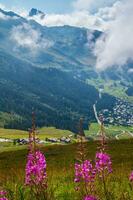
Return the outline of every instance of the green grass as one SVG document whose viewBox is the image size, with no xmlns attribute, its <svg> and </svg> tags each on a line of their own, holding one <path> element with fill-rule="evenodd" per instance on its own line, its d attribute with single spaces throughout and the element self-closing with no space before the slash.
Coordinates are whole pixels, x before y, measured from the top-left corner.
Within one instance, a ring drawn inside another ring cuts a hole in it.
<svg viewBox="0 0 133 200">
<path fill-rule="evenodd" d="M 92 85 L 96 87 L 98 90 L 100 85 L 101 87 L 101 85 L 104 86 L 104 93 L 107 93 L 116 97 L 120 97 L 119 98 L 127 100 L 132 103 L 133 99 L 133 97 L 132 96 L 128 96 L 126 93 L 126 89 L 128 88 L 120 84 L 120 81 L 116 81 L 110 80 L 108 82 L 100 78 L 96 79 L 98 80 L 92 79 L 88 79 L 87 82 Z M 131 83 L 128 84 L 131 85 Z"/>
<path fill-rule="evenodd" d="M 54 197 L 50 199 L 59 200 L 82 200 L 75 191 L 74 186 L 75 186 L 73 182 L 74 176 L 74 166 L 77 149 L 77 144 L 72 144 L 70 145 L 64 145 L 66 146 L 60 145 L 46 146 L 40 146 L 40 148 L 44 153 L 46 157 L 47 163 L 47 168 L 49 188 L 54 191 Z M 128 179 L 130 172 L 133 168 L 133 140 L 121 140 L 119 141 L 113 141 L 108 144 L 108 153 L 111 155 L 113 163 L 113 173 L 107 181 L 107 185 L 108 191 L 110 195 L 110 200 L 133 200 L 133 193 L 130 189 Z M 13 200 L 20 200 L 18 193 L 20 186 L 22 187 L 24 180 L 24 173 L 27 153 L 27 149 L 18 149 L 15 151 L 10 151 L 0 153 L 0 185 L 6 188 L 10 193 L 14 194 Z M 95 153 L 97 149 L 97 144 L 94 142 L 90 142 L 86 144 L 87 154 L 87 158 L 94 160 L 95 156 Z M 100 182 L 97 179 L 96 188 L 97 193 L 101 200 L 105 200 L 103 193 L 101 180 Z M 29 200 L 33 198 L 31 198 L 25 194 L 24 200 Z"/>
<path fill-rule="evenodd" d="M 20 130 L 10 129 L 6 129 L 0 128 L 0 138 L 14 139 L 21 138 L 28 138 L 28 132 Z"/>
<path fill-rule="evenodd" d="M 124 137 L 121 138 L 127 139 L 132 137 L 128 134 L 127 133 L 128 132 L 132 132 L 133 134 L 133 127 L 118 126 L 110 125 L 109 126 L 105 126 L 105 132 L 107 137 L 109 137 L 114 138 L 115 136 L 123 133 L 124 136 Z M 86 136 L 91 136 L 93 138 L 97 137 L 96 136 L 99 131 L 99 125 L 96 123 L 92 123 L 90 126 L 90 127 L 89 131 L 85 131 Z M 123 132 L 124 132 L 126 133 L 124 134 Z"/>
<path fill-rule="evenodd" d="M 40 129 L 39 130 L 39 136 L 42 138 L 47 137 L 48 138 L 52 137 L 59 138 L 63 136 L 67 136 L 66 137 L 70 135 L 74 135 L 73 134 L 71 131 L 65 130 L 57 129 L 54 127 L 44 127 Z"/>
<path fill-rule="evenodd" d="M 5 152 L 12 152 L 24 149 L 27 149 L 27 145 L 14 145 L 11 143 L 0 143 L 0 153 Z"/>
<path fill-rule="evenodd" d="M 63 130 L 57 129 L 54 127 L 44 127 L 40 129 L 38 129 L 39 132 L 38 137 L 41 139 L 50 138 L 52 137 L 59 138 L 63 136 L 68 136 L 72 134 L 73 134 L 73 133 L 67 130 Z M 29 136 L 27 131 L 7 129 L 4 129 L 0 128 L 0 138 L 15 139 L 24 138 L 28 138 Z"/>
<path fill-rule="evenodd" d="M 66 130 L 57 129 L 54 127 L 43 127 L 39 129 L 38 130 L 39 133 L 38 136 L 40 139 L 51 138 L 59 138 L 63 136 L 67 137 L 67 136 L 72 135 L 74 134 L 70 131 Z M 10 129 L 4 129 L 0 128 L 0 138 L 15 139 L 24 138 L 28 138 L 29 136 L 28 132 L 26 131 Z M 105 130 L 107 137 L 115 138 L 113 137 L 117 136 L 115 135 L 122 134 L 123 131 L 128 132 L 132 132 L 133 134 L 133 127 L 116 126 L 110 125 L 109 126 L 105 126 Z M 89 137 L 95 138 L 98 132 L 100 127 L 99 126 L 97 123 L 92 123 L 90 126 L 89 130 L 85 130 L 86 137 L 87 136 L 91 136 Z M 130 135 L 126 133 L 124 139 L 128 139 Z"/>
</svg>

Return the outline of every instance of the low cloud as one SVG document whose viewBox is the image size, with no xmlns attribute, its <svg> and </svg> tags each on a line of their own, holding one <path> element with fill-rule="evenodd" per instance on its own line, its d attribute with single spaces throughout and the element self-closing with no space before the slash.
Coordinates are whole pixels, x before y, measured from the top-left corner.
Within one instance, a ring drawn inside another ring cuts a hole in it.
<svg viewBox="0 0 133 200">
<path fill-rule="evenodd" d="M 7 15 L 6 17 L 3 13 L 0 12 L 0 19 L 5 20 L 7 19 Z"/>
<path fill-rule="evenodd" d="M 16 17 L 12 17 L 8 16 L 1 12 L 0 13 L 0 20 L 7 20 L 12 19 L 16 19 Z"/>
<path fill-rule="evenodd" d="M 40 15 L 36 15 L 28 20 L 33 19 L 39 23 L 44 26 L 60 26 L 67 25 L 79 27 L 83 27 L 94 30 L 95 29 L 104 31 L 104 35 L 97 40 L 96 44 L 91 44 L 94 49 L 94 53 L 97 59 L 96 62 L 96 69 L 103 70 L 109 67 L 115 66 L 120 67 L 118 66 L 123 66 L 129 61 L 133 61 L 133 39 L 132 35 L 133 31 L 133 1 L 131 0 L 85 0 L 74 0 L 73 5 L 74 9 L 72 13 L 64 14 L 47 14 L 43 20 Z M 29 25 L 24 24 L 13 28 L 11 32 L 11 39 L 16 42 L 18 48 L 21 47 L 30 49 L 31 52 L 35 53 L 43 49 L 51 47 L 54 43 L 42 37 L 40 31 L 34 29 Z M 24 9 L 19 11 L 20 14 L 25 17 L 27 16 L 27 12 Z M 0 19 L 8 19 L 4 15 L 0 13 Z M 90 42 L 89 39 L 88 37 L 88 42 Z"/>
<path fill-rule="evenodd" d="M 21 24 L 23 25 L 16 26 L 12 28 L 10 39 L 16 43 L 16 47 L 19 48 L 25 48 L 29 49 L 31 53 L 35 54 L 42 50 L 49 48 L 52 46 L 53 46 L 53 42 L 46 39 L 42 36 L 40 31 L 36 29 L 34 29 L 31 25 L 25 24 Z"/>
<path fill-rule="evenodd" d="M 45 18 L 43 20 L 39 14 L 28 19 L 32 19 L 44 26 L 50 26 L 48 27 L 55 26 L 59 26 L 68 25 L 72 26 L 83 27 L 91 29 L 103 30 L 107 29 L 108 23 L 107 25 L 107 20 L 112 20 L 115 10 L 115 5 L 113 10 L 112 7 L 109 7 L 117 0 L 107 0 L 109 1 L 103 0 L 98 0 L 100 1 L 94 0 L 77 0 L 72 3 L 73 8 L 74 8 L 73 12 L 65 14 L 46 14 Z"/>
<path fill-rule="evenodd" d="M 7 12 L 9 11 L 6 8 L 3 4 L 0 4 L 0 20 L 10 20 L 10 19 L 18 19 L 18 17 L 17 16 L 10 16 L 10 15 L 8 15 L 8 13 L 6 13 Z M 4 13 L 5 12 L 5 13 Z"/>
<path fill-rule="evenodd" d="M 81 12 L 83 11 L 75 11 L 69 14 L 50 14 L 46 15 L 44 19 L 41 19 L 39 15 L 35 16 L 31 18 L 31 17 L 28 19 L 32 19 L 36 21 L 40 24 L 44 26 L 49 26 L 47 27 L 56 26 L 62 26 L 67 25 L 79 27 L 83 27 L 91 29 L 94 29 L 103 30 L 104 25 L 104 21 L 98 16 L 96 15 L 92 15 L 87 11 Z"/>
<path fill-rule="evenodd" d="M 132 35 L 133 31 L 133 11 L 132 13 L 133 7 L 133 1 L 131 0 L 127 0 L 117 4 L 117 8 L 114 15 L 114 20 L 109 23 L 108 24 L 108 29 L 104 35 L 97 41 L 94 52 L 97 58 L 96 68 L 100 70 L 105 70 L 107 67 L 118 66 L 116 67 L 123 66 L 129 61 L 133 60 L 133 39 Z M 111 8 L 114 9 L 114 7 Z"/>
<path fill-rule="evenodd" d="M 5 20 L 9 19 L 9 17 L 5 15 L 1 12 L 0 13 L 0 20 L 3 19 L 1 20 Z M 0 9 L 3 9 L 1 10 L 5 9 L 5 6 L 4 5 L 0 3 Z"/>
</svg>

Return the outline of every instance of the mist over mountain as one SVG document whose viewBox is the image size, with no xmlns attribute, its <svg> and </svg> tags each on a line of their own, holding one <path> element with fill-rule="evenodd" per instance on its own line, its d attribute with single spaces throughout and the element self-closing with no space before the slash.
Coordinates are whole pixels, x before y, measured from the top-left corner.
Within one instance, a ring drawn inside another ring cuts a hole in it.
<svg viewBox="0 0 133 200">
<path fill-rule="evenodd" d="M 30 127 L 30 122 L 31 114 L 33 110 L 36 112 L 38 126 L 42 126 L 46 125 L 73 130 L 77 130 L 77 125 L 80 117 L 84 117 L 84 123 L 86 128 L 90 121 L 96 121 L 94 113 L 93 106 L 97 102 L 97 108 L 99 112 L 104 112 L 105 108 L 110 115 L 109 121 L 115 115 L 113 109 L 122 102 L 124 106 L 132 105 L 131 101 L 132 97 L 131 89 L 133 82 L 132 63 L 128 63 L 123 69 L 117 67 L 108 69 L 102 72 L 97 72 L 95 68 L 96 62 L 96 58 L 93 51 L 93 46 L 97 40 L 103 33 L 99 31 L 82 28 L 66 26 L 58 27 L 50 27 L 42 26 L 32 19 L 22 17 L 13 12 L 8 12 L 0 9 L 0 92 L 1 96 L 0 103 L 0 117 L 5 120 L 1 126 L 16 128 L 26 128 Z M 126 121 L 122 121 L 125 119 L 125 115 L 121 114 L 122 124 L 126 123 L 130 125 L 129 120 L 133 114 L 132 106 L 129 114 L 127 110 Z M 39 15 L 41 17 L 45 17 L 44 13 L 36 9 L 31 9 L 29 16 Z M 103 93 L 99 99 L 99 91 Z M 124 96 L 124 101 L 120 98 Z M 112 123 L 117 123 L 116 119 Z"/>
</svg>

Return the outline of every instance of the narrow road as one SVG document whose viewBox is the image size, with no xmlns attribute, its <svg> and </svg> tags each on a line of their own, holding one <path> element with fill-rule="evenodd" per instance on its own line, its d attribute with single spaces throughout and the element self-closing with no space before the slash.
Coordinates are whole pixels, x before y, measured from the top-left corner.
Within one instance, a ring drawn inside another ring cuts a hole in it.
<svg viewBox="0 0 133 200">
<path fill-rule="evenodd" d="M 116 139 L 119 140 L 119 136 L 120 136 L 126 132 L 124 131 L 123 132 L 115 136 Z M 130 132 L 127 132 L 131 137 L 133 137 L 133 133 L 129 131 Z"/>
<path fill-rule="evenodd" d="M 98 117 L 97 111 L 96 108 L 96 104 L 94 104 L 93 107 L 94 112 L 95 116 L 96 119 L 98 124 L 101 125 L 101 123 Z M 97 103 L 97 102 L 96 101 L 96 103 Z"/>
</svg>

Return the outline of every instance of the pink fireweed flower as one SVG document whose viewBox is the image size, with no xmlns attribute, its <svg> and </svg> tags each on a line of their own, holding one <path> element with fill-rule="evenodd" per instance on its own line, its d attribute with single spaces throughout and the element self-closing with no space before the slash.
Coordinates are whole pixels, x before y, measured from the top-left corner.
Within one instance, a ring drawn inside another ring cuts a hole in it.
<svg viewBox="0 0 133 200">
<path fill-rule="evenodd" d="M 26 166 L 26 171 L 25 184 L 30 186 L 33 185 L 37 185 L 46 186 L 46 161 L 45 156 L 39 151 L 34 152 L 36 153 L 29 153 L 28 158 L 28 160 Z"/>
<path fill-rule="evenodd" d="M 98 152 L 97 154 L 96 152 L 96 166 L 95 166 L 98 172 L 101 173 L 104 171 L 108 172 L 107 173 L 107 174 L 112 173 L 112 164 L 110 156 L 107 154 L 102 152 Z"/>
<path fill-rule="evenodd" d="M 133 171 L 132 171 L 129 177 L 129 181 L 132 182 L 133 182 Z"/>
<path fill-rule="evenodd" d="M 98 199 L 92 196 L 87 196 L 83 199 L 86 200 L 96 200 Z"/>
<path fill-rule="evenodd" d="M 0 192 L 0 196 L 4 196 L 8 193 L 5 191 L 1 190 Z"/>
<path fill-rule="evenodd" d="M 9 200 L 4 196 L 7 195 L 7 192 L 3 190 L 1 190 L 0 193 L 0 200 Z"/>
<path fill-rule="evenodd" d="M 96 171 L 93 167 L 93 166 L 89 160 L 85 160 L 83 163 L 79 164 L 76 163 L 75 166 L 75 177 L 74 182 L 78 183 L 84 181 L 84 182 L 88 182 L 89 183 L 94 182 Z"/>
</svg>

